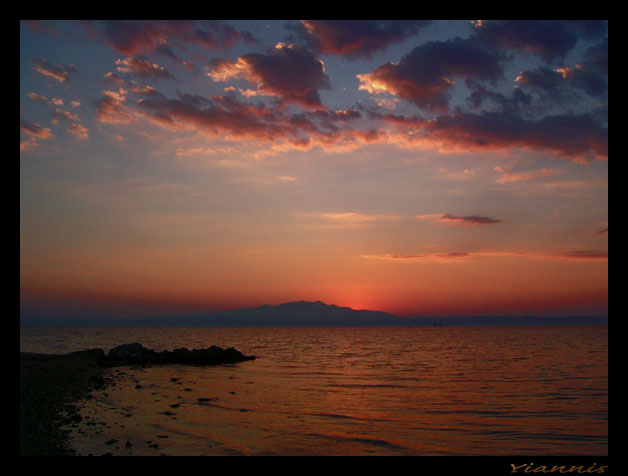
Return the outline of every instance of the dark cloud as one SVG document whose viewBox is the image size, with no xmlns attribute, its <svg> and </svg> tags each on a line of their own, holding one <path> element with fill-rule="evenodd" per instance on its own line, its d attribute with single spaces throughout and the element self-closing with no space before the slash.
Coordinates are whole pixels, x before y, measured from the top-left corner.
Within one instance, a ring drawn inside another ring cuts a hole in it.
<svg viewBox="0 0 628 476">
<path fill-rule="evenodd" d="M 137 101 L 138 112 L 158 125 L 171 129 L 196 129 L 201 133 L 247 140 L 254 140 L 264 143 L 286 143 L 299 148 L 307 148 L 317 145 L 329 148 L 353 146 L 377 140 L 379 136 L 378 132 L 371 130 L 351 129 L 347 124 L 361 119 L 360 112 L 352 110 L 343 111 L 309 110 L 294 114 L 288 114 L 282 107 L 267 107 L 262 104 L 252 104 L 239 101 L 232 96 L 213 96 L 209 99 L 181 93 L 177 99 L 169 99 L 159 93 L 153 93 Z M 106 107 L 110 114 L 102 116 L 117 118 L 120 112 L 129 112 L 112 109 L 115 105 L 109 101 L 100 105 Z"/>
<path fill-rule="evenodd" d="M 502 220 L 492 218 L 483 216 L 476 215 L 466 216 L 457 216 L 447 213 L 441 216 L 440 220 L 445 221 L 452 222 L 456 222 L 464 224 L 475 225 L 486 225 L 491 224 L 502 223 Z"/>
<path fill-rule="evenodd" d="M 564 258 L 579 259 L 592 259 L 596 260 L 601 259 L 608 259 L 608 252 L 603 252 L 595 250 L 578 250 L 574 251 L 570 251 L 563 253 Z"/>
<path fill-rule="evenodd" d="M 558 103 L 573 103 L 580 99 L 576 94 L 576 89 L 589 95 L 600 99 L 606 96 L 608 89 L 607 81 L 599 71 L 578 64 L 572 67 L 566 67 L 554 70 L 542 66 L 536 70 L 522 72 L 517 79 L 518 84 L 524 86 L 533 88 L 546 93 L 543 100 L 549 100 Z"/>
<path fill-rule="evenodd" d="M 26 25 L 34 31 L 40 33 L 49 34 L 55 36 L 61 36 L 61 32 L 57 29 L 47 21 L 33 20 L 20 20 L 20 23 Z"/>
<path fill-rule="evenodd" d="M 547 116 L 539 120 L 527 120 L 517 116 L 500 112 L 498 113 L 472 114 L 460 114 L 439 117 L 422 123 L 424 139 L 437 142 L 447 146 L 472 150 L 512 148 L 517 147 L 536 150 L 545 150 L 571 159 L 586 160 L 591 157 L 600 158 L 608 158 L 608 129 L 604 127 L 590 114 Z"/>
<path fill-rule="evenodd" d="M 564 23 L 578 32 L 584 39 L 594 40 L 602 38 L 607 34 L 608 28 L 608 22 L 605 20 L 565 20 Z"/>
<path fill-rule="evenodd" d="M 505 111 L 511 114 L 519 114 L 524 107 L 527 112 L 533 112 L 543 106 L 534 103 L 534 98 L 530 94 L 525 92 L 520 88 L 514 88 L 510 95 L 488 89 L 481 84 L 474 84 L 471 89 L 471 92 L 467 99 L 468 104 L 475 110 L 483 108 L 490 110 L 490 104 L 496 106 L 498 111 Z"/>
<path fill-rule="evenodd" d="M 210 105 L 206 107 L 199 107 L 200 103 L 184 98 L 177 99 L 155 98 L 138 100 L 138 106 L 156 122 L 164 127 L 185 127 L 192 126 L 203 132 L 211 133 L 216 135 L 223 134 L 243 138 L 253 138 L 270 141 L 288 138 L 295 140 L 302 139 L 297 129 L 286 126 L 286 116 L 280 114 L 273 110 L 260 105 L 246 104 L 227 97 L 214 97 Z"/>
<path fill-rule="evenodd" d="M 574 47 L 580 37 L 589 39 L 602 37 L 606 33 L 607 27 L 606 22 L 600 21 L 519 20 L 491 20 L 483 22 L 476 30 L 478 37 L 489 46 L 533 54 L 549 62 L 561 62 Z"/>
<path fill-rule="evenodd" d="M 584 54 L 583 63 L 588 68 L 595 70 L 600 74 L 608 77 L 608 39 L 606 38 L 599 43 L 589 48 Z"/>
<path fill-rule="evenodd" d="M 344 56 L 352 59 L 360 57 L 371 57 L 373 53 L 384 50 L 392 43 L 400 42 L 409 37 L 417 34 L 432 22 L 425 20 L 302 20 L 306 31 L 305 35 L 310 45 L 319 52 L 323 54 L 332 54 Z"/>
<path fill-rule="evenodd" d="M 608 129 L 603 118 L 598 118 L 592 114 L 567 114 L 546 116 L 541 119 L 527 119 L 510 111 L 488 112 L 479 114 L 469 113 L 459 113 L 426 119 L 421 117 L 386 114 L 370 111 L 367 116 L 372 120 L 393 125 L 400 131 L 394 139 L 402 144 L 435 146 L 443 150 L 476 151 L 486 151 L 518 148 L 541 151 L 572 160 L 585 162 L 593 158 L 600 159 L 608 159 Z"/>
<path fill-rule="evenodd" d="M 308 108 L 323 108 L 318 91 L 330 87 L 329 79 L 325 72 L 324 64 L 308 50 L 290 45 L 279 44 L 271 54 L 252 53 L 242 56 L 237 61 L 215 60 L 211 62 L 208 75 L 218 82 L 233 78 L 243 77 L 251 84 L 259 88 L 255 94 L 269 95 L 278 97 L 282 103 L 297 103 Z"/>
<path fill-rule="evenodd" d="M 452 40 L 429 42 L 415 48 L 396 63 L 387 63 L 375 69 L 372 73 L 358 76 L 362 83 L 361 88 L 374 93 L 385 91 L 407 100 L 422 108 L 430 111 L 447 110 L 454 79 L 498 81 L 502 75 L 500 63 L 505 58 L 489 52 L 475 41 L 457 38 Z"/>
<path fill-rule="evenodd" d="M 231 26 L 219 21 L 181 20 L 105 20 L 105 21 L 83 22 L 91 33 L 103 39 L 112 46 L 115 50 L 124 55 L 147 54 L 161 48 L 161 53 L 172 54 L 171 50 L 164 50 L 163 46 L 170 40 L 194 44 L 213 49 L 228 47 L 241 39 L 248 42 L 254 42 L 253 38 L 249 33 L 237 31 Z"/>
</svg>

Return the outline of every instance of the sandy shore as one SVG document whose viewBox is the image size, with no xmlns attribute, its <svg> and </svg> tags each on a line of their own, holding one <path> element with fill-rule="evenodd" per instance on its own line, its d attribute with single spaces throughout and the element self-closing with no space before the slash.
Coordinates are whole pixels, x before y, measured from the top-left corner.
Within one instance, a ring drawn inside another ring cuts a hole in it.
<svg viewBox="0 0 628 476">
<path fill-rule="evenodd" d="M 75 454 L 69 447 L 69 432 L 68 428 L 79 424 L 81 420 L 76 404 L 83 398 L 89 398 L 92 391 L 106 387 L 109 382 L 103 377 L 103 370 L 111 366 L 100 359 L 96 353 L 87 351 L 61 355 L 20 353 L 20 456 L 37 456 L 70 455 Z"/>
</svg>

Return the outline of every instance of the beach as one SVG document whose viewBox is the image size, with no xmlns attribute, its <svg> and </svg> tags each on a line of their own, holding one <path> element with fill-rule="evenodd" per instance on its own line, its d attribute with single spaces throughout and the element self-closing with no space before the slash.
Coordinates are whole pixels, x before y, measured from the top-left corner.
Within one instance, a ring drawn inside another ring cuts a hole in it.
<svg viewBox="0 0 628 476">
<path fill-rule="evenodd" d="M 77 404 L 81 399 L 90 398 L 91 392 L 105 388 L 108 383 L 102 372 L 110 365 L 100 359 L 91 351 L 59 355 L 28 353 L 20 352 L 20 456 L 38 456 L 72 455 L 73 451 L 69 447 L 69 427 L 76 426 L 83 420 L 78 411 Z"/>
<path fill-rule="evenodd" d="M 141 454 L 128 438 L 138 443 L 137 433 L 132 438 L 121 422 L 133 414 L 107 404 L 108 393 L 104 391 L 118 382 L 137 391 L 142 388 L 133 374 L 153 365 L 165 364 L 185 368 L 189 365 L 203 367 L 207 365 L 230 364 L 245 360 L 254 360 L 254 356 L 245 356 L 233 348 L 225 349 L 215 346 L 206 349 L 190 350 L 182 347 L 174 351 L 155 352 L 136 343 L 120 345 L 106 353 L 100 348 L 61 354 L 20 353 L 20 454 L 24 456 L 37 455 L 45 456 L 64 455 L 113 455 L 114 451 L 124 449 L 121 454 L 132 455 Z M 159 448 L 159 444 L 151 440 L 144 440 L 142 446 L 149 448 L 148 454 Z M 167 410 L 160 413 L 167 417 L 173 416 L 172 408 L 180 406 L 176 402 Z M 124 444 L 112 437 L 112 433 L 126 435 Z M 171 377 L 170 383 L 182 384 L 179 377 Z M 156 435 L 156 438 L 167 438 L 167 435 Z M 205 403 L 204 398 L 199 398 L 197 403 Z"/>
</svg>

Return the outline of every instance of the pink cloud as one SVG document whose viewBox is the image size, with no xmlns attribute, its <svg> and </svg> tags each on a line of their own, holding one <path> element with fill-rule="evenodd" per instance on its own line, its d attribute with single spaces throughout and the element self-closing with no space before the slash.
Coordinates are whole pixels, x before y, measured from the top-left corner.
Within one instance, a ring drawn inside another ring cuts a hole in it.
<svg viewBox="0 0 628 476">
<path fill-rule="evenodd" d="M 67 111 L 59 108 L 57 108 L 53 114 L 51 121 L 52 124 L 58 124 L 60 120 L 74 121 L 78 122 L 79 120 L 78 116 Z"/>
<path fill-rule="evenodd" d="M 27 95 L 30 99 L 42 102 L 47 103 L 48 100 L 47 97 L 43 96 L 33 92 L 29 92 Z"/>
<path fill-rule="evenodd" d="M 95 118 L 100 122 L 114 124 L 126 124 L 131 122 L 135 119 L 132 111 L 120 102 L 110 97 L 105 97 L 95 102 L 96 109 Z"/>
<path fill-rule="evenodd" d="M 521 172 L 517 173 L 507 172 L 502 168 L 498 166 L 493 169 L 502 175 L 495 181 L 500 184 L 515 182 L 526 181 L 531 180 L 542 177 L 553 175 L 556 171 L 545 168 L 539 170 L 528 172 Z"/>
<path fill-rule="evenodd" d="M 48 63 L 45 59 L 41 58 L 33 61 L 33 69 L 43 75 L 49 77 L 53 78 L 62 83 L 66 83 L 69 79 L 70 73 L 76 72 L 74 65 L 62 66 L 63 65 L 54 66 Z"/>
<path fill-rule="evenodd" d="M 23 120 L 20 120 L 20 132 L 25 135 L 26 139 L 20 141 L 20 151 L 23 152 L 38 145 L 38 140 L 46 140 L 52 138 L 52 133 L 50 129 L 37 124 L 33 124 Z"/>
<path fill-rule="evenodd" d="M 160 79 L 174 79 L 170 72 L 163 67 L 156 64 L 143 57 L 129 57 L 122 59 L 115 60 L 116 67 L 119 72 L 130 73 L 145 79 L 147 78 Z"/>
<path fill-rule="evenodd" d="M 40 139 L 48 139 L 52 137 L 51 130 L 38 124 L 32 124 L 22 120 L 20 122 L 20 131 L 30 136 Z"/>
<path fill-rule="evenodd" d="M 75 136 L 80 139 L 87 139 L 88 137 L 88 129 L 85 127 L 79 124 L 75 123 L 72 123 L 68 126 L 67 131 Z"/>
</svg>

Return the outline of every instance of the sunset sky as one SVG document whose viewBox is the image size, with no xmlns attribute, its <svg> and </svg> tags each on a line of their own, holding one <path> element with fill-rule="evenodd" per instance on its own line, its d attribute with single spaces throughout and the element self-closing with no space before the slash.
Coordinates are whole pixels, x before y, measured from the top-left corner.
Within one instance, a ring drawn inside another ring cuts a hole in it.
<svg viewBox="0 0 628 476">
<path fill-rule="evenodd" d="M 608 25 L 607 21 L 380 21 L 364 20 L 150 21 L 21 21 L 20 26 L 20 296 L 22 317 L 138 317 L 221 310 L 305 300 L 414 316 L 495 314 L 530 315 L 608 315 Z"/>
</svg>

